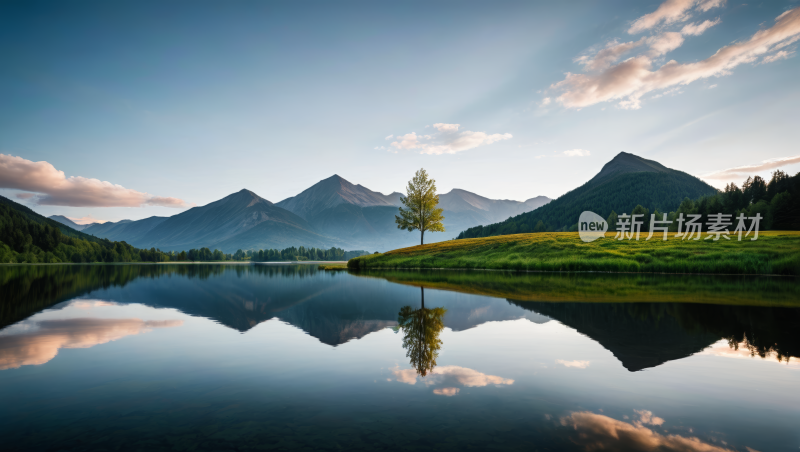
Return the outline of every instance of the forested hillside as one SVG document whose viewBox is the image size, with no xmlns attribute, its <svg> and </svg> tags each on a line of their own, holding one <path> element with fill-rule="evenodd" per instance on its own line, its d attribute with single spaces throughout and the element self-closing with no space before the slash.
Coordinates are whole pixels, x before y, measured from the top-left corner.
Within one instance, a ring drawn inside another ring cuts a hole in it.
<svg viewBox="0 0 800 452">
<path fill-rule="evenodd" d="M 667 168 L 655 162 L 628 153 L 621 153 L 605 165 L 598 175 L 580 187 L 533 211 L 516 216 L 502 222 L 468 229 L 459 234 L 458 238 L 469 238 L 529 232 L 547 232 L 568 231 L 576 224 L 582 211 L 591 211 L 606 218 L 611 212 L 624 213 L 631 213 L 637 205 L 641 205 L 653 211 L 667 212 L 675 210 L 685 198 L 695 199 L 716 193 L 715 189 L 699 179 L 686 173 Z"/>
<path fill-rule="evenodd" d="M 124 242 L 112 242 L 106 239 L 99 239 L 71 229 L 57 222 L 46 218 L 19 204 L 4 197 L 0 197 L 0 263 L 22 263 L 103 262 L 156 262 L 169 260 L 167 255 L 154 249 L 148 250 L 138 249 Z"/>
</svg>

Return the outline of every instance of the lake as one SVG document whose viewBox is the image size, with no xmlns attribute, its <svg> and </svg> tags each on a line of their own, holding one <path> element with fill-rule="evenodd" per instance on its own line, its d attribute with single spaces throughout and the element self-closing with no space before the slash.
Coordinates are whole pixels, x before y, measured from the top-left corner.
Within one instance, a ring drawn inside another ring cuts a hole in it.
<svg viewBox="0 0 800 452">
<path fill-rule="evenodd" d="M 708 277 L 682 275 L 542 274 L 442 271 L 324 272 L 311 265 L 179 265 L 0 266 L 0 429 L 3 450 L 520 450 L 797 451 L 800 445 L 800 287 L 794 278 Z"/>
</svg>

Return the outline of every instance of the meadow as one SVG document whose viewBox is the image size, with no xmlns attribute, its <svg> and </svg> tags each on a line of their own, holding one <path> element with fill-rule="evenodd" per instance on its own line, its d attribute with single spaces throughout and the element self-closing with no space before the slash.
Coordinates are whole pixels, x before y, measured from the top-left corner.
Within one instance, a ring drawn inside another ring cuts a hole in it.
<svg viewBox="0 0 800 452">
<path fill-rule="evenodd" d="M 601 272 L 775 275 L 800 276 L 800 231 L 769 231 L 759 233 L 758 240 L 752 242 L 749 238 L 738 241 L 735 235 L 729 240 L 682 240 L 671 232 L 666 241 L 655 238 L 648 240 L 614 240 L 614 233 L 607 233 L 605 237 L 590 243 L 582 243 L 577 232 L 551 232 L 507 235 L 481 238 L 453 240 L 394 250 L 382 254 L 366 255 L 348 261 L 349 269 L 482 269 L 557 272 Z"/>
</svg>

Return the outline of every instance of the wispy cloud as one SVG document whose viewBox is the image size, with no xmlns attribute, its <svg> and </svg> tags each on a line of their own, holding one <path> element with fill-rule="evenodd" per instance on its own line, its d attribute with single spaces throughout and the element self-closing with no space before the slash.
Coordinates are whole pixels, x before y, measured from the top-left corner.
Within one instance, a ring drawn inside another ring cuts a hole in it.
<svg viewBox="0 0 800 452">
<path fill-rule="evenodd" d="M 569 157 L 579 157 L 590 156 L 590 151 L 586 150 L 579 149 L 575 149 L 573 150 L 569 150 L 563 151 L 563 154 Z"/>
<path fill-rule="evenodd" d="M 713 8 L 722 6 L 726 0 L 666 0 L 653 12 L 645 15 L 634 21 L 628 31 L 629 34 L 636 34 L 656 27 L 660 25 L 666 25 L 683 22 L 691 18 L 692 9 L 705 12 Z"/>
<path fill-rule="evenodd" d="M 418 135 L 414 132 L 398 136 L 390 145 L 399 150 L 418 150 L 423 154 L 451 154 L 513 138 L 510 133 L 498 134 L 488 134 L 484 132 L 463 131 L 459 133 L 460 124 L 453 124 L 437 123 L 432 126 L 437 130 L 429 134 Z"/>
<path fill-rule="evenodd" d="M 78 218 L 68 217 L 66 217 L 75 223 L 81 225 L 95 223 L 105 223 L 109 221 L 107 220 L 102 220 L 94 218 L 91 214 L 86 216 Z"/>
<path fill-rule="evenodd" d="M 178 198 L 156 196 L 130 189 L 105 181 L 77 176 L 66 177 L 64 172 L 58 170 L 51 164 L 45 161 L 35 162 L 15 156 L 0 154 L 0 188 L 15 189 L 35 193 L 36 197 L 23 194 L 22 199 L 33 199 L 38 205 L 47 205 L 81 207 L 125 207 L 158 206 L 179 208 L 190 207 L 186 202 Z"/>
<path fill-rule="evenodd" d="M 584 369 L 590 366 L 590 361 L 580 360 L 576 360 L 568 361 L 560 359 L 557 359 L 555 363 L 563 365 L 566 367 Z"/>
<path fill-rule="evenodd" d="M 760 172 L 767 171 L 793 164 L 800 163 L 800 156 L 796 156 L 792 157 L 788 157 L 766 160 L 761 162 L 760 164 L 736 167 L 722 170 L 702 176 L 700 178 L 709 179 L 716 179 L 723 180 L 750 175 Z"/>
<path fill-rule="evenodd" d="M 660 56 L 681 46 L 686 36 L 696 36 L 720 23 L 719 19 L 684 25 L 679 32 L 655 30 L 655 35 L 624 43 L 613 41 L 594 55 L 585 55 L 575 60 L 583 65 L 587 73 L 567 73 L 565 79 L 554 84 L 549 88 L 560 93 L 555 99 L 567 108 L 580 108 L 608 101 L 619 101 L 619 107 L 627 109 L 637 109 L 641 107 L 641 99 L 646 94 L 692 83 L 697 80 L 728 75 L 736 67 L 744 63 L 765 64 L 789 57 L 792 51 L 784 49 L 800 39 L 800 8 L 795 8 L 776 17 L 774 26 L 759 31 L 747 39 L 721 48 L 711 56 L 701 61 L 690 63 L 679 63 L 672 59 L 654 70 Z M 653 13 L 641 17 L 634 22 L 629 32 L 634 33 L 688 20 L 691 16 L 692 11 L 704 11 L 722 5 L 722 1 L 667 0 Z M 644 45 L 648 45 L 647 49 L 618 63 L 622 56 Z"/>
</svg>

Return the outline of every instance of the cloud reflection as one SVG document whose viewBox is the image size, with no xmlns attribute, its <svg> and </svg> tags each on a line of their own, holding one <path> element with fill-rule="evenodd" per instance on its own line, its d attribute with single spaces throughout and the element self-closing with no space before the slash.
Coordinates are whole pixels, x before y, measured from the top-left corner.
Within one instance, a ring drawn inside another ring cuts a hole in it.
<svg viewBox="0 0 800 452">
<path fill-rule="evenodd" d="M 766 351 L 762 357 L 755 348 L 746 341 L 736 343 L 732 343 L 726 340 L 720 340 L 701 352 L 700 355 L 709 355 L 728 358 L 741 359 L 752 359 L 759 357 L 764 361 L 770 361 L 779 363 L 783 363 L 794 368 L 800 367 L 800 361 L 796 359 L 791 360 L 789 356 L 782 356 L 773 350 Z"/>
<path fill-rule="evenodd" d="M 396 368 L 391 370 L 397 382 L 415 385 L 419 379 L 427 386 L 438 386 L 433 391 L 436 395 L 454 396 L 461 390 L 456 386 L 471 387 L 482 387 L 490 385 L 510 385 L 514 383 L 514 380 L 497 376 L 485 374 L 475 370 L 459 366 L 440 366 L 432 370 L 427 377 L 420 377 L 414 369 L 402 369 Z"/>
<path fill-rule="evenodd" d="M 53 359 L 61 348 L 88 348 L 129 336 L 147 332 L 154 328 L 176 327 L 184 324 L 182 320 L 145 321 L 138 319 L 113 319 L 78 318 L 59 320 L 45 320 L 34 323 L 34 329 L 17 334 L 0 335 L 0 370 L 12 369 L 27 365 L 41 365 Z"/>
<path fill-rule="evenodd" d="M 576 368 L 585 369 L 590 366 L 590 361 L 580 360 L 576 360 L 568 361 L 560 359 L 557 359 L 555 363 L 563 365 L 566 367 L 571 367 Z"/>
<path fill-rule="evenodd" d="M 664 435 L 653 430 L 644 425 L 661 425 L 665 420 L 654 416 L 650 411 L 642 410 L 636 410 L 640 417 L 631 423 L 620 421 L 604 415 L 587 412 L 573 412 L 568 416 L 561 418 L 561 425 L 573 427 L 578 435 L 572 439 L 577 444 L 584 447 L 588 451 L 598 450 L 639 451 L 712 452 L 732 452 L 732 449 L 723 448 L 703 441 L 695 437 L 687 437 L 675 434 Z"/>
</svg>

